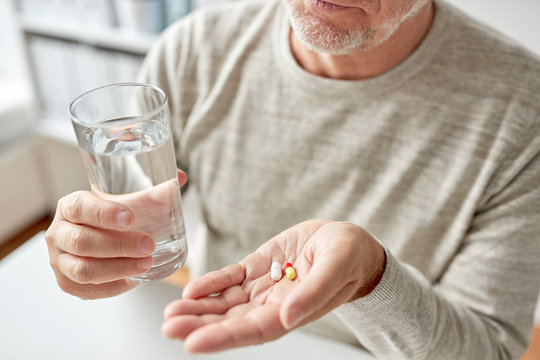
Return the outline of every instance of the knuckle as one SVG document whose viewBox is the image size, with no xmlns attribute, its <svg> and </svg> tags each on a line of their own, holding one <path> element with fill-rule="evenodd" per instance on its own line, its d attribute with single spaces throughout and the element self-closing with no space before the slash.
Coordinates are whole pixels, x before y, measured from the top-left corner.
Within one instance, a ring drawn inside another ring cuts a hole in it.
<svg viewBox="0 0 540 360">
<path fill-rule="evenodd" d="M 63 208 L 66 201 L 66 196 L 65 196 L 58 199 L 56 209 L 57 214 L 59 212 L 61 213 L 62 208 Z"/>
<path fill-rule="evenodd" d="M 54 247 L 55 239 L 55 229 L 54 231 L 52 224 L 47 230 L 45 234 L 45 240 L 49 248 L 50 247 Z"/>
<path fill-rule="evenodd" d="M 61 227 L 56 226 L 53 222 L 53 224 L 46 232 L 44 236 L 48 251 L 50 260 L 55 259 L 61 247 L 60 241 L 62 232 Z"/>
<path fill-rule="evenodd" d="M 87 249 L 87 242 L 85 237 L 81 231 L 76 228 L 71 230 L 71 233 L 69 237 L 69 244 L 68 248 L 75 254 L 84 254 Z"/>
<path fill-rule="evenodd" d="M 96 217 L 100 225 L 101 224 L 106 224 L 108 221 L 109 216 L 108 215 L 109 211 L 108 213 L 106 206 L 102 204 L 101 204 L 97 206 L 96 211 Z"/>
<path fill-rule="evenodd" d="M 57 278 L 57 282 L 59 282 L 59 275 L 60 271 L 58 267 L 57 260 L 56 256 L 54 256 L 51 254 L 49 254 L 49 265 L 52 269 L 54 273 L 56 278 Z"/>
<path fill-rule="evenodd" d="M 92 279 L 92 274 L 91 267 L 88 261 L 82 260 L 75 262 L 71 269 L 71 277 L 74 281 L 78 283 L 83 284 L 89 283 Z"/>
<path fill-rule="evenodd" d="M 60 199 L 58 205 L 60 210 L 65 218 L 72 220 L 76 220 L 80 219 L 81 215 L 82 207 L 82 199 L 84 192 L 80 191 L 68 195 Z"/>
</svg>

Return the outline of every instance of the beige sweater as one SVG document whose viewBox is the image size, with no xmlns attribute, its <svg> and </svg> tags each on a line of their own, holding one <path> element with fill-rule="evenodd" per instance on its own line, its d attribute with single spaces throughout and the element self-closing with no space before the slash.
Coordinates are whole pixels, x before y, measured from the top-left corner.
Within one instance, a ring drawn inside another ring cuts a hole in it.
<svg viewBox="0 0 540 360">
<path fill-rule="evenodd" d="M 169 28 L 146 60 L 140 79 L 161 86 L 169 95 L 179 166 L 188 172 L 190 184 L 198 192 L 208 230 L 206 259 L 209 270 L 238 261 L 280 231 L 306 219 L 323 218 L 353 222 L 365 228 L 384 244 L 389 259 L 381 282 L 371 294 L 334 310 L 340 322 L 327 318 L 326 331 L 347 341 L 355 340 L 381 359 L 516 359 L 528 343 L 540 278 L 540 62 L 531 53 L 440 0 L 432 30 L 418 49 L 403 63 L 381 76 L 363 81 L 338 81 L 311 75 L 298 66 L 292 57 L 288 42 L 289 23 L 278 0 L 251 0 L 197 12 Z"/>
</svg>

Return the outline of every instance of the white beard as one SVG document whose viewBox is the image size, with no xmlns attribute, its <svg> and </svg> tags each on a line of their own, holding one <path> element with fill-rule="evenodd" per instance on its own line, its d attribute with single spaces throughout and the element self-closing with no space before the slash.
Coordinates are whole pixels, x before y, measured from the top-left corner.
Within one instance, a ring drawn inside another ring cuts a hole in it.
<svg viewBox="0 0 540 360">
<path fill-rule="evenodd" d="M 389 39 L 392 34 L 409 18 L 417 14 L 418 12 L 429 0 L 416 0 L 412 5 L 408 12 L 404 14 L 393 13 L 381 24 L 375 28 L 363 26 L 354 27 L 346 30 L 342 30 L 329 24 L 314 16 L 306 14 L 291 4 L 293 2 L 302 0 L 282 0 L 289 18 L 290 23 L 293 30 L 298 39 L 309 49 L 318 52 L 327 53 L 336 55 L 347 54 L 358 51 L 366 51 L 377 47 Z"/>
</svg>

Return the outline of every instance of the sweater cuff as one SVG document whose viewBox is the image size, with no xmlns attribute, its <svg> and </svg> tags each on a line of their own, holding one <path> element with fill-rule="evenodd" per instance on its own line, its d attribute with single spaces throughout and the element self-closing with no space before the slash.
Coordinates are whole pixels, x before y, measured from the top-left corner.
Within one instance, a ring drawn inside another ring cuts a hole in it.
<svg viewBox="0 0 540 360">
<path fill-rule="evenodd" d="M 381 279 L 377 286 L 367 295 L 344 304 L 334 310 L 335 314 L 354 332 L 376 327 L 390 328 L 399 324 L 412 324 L 416 321 L 417 313 L 410 310 L 417 308 L 422 292 L 422 288 L 431 286 L 428 280 L 417 270 L 410 266 L 401 263 L 392 255 L 388 249 L 384 248 L 386 255 L 386 266 Z"/>
</svg>

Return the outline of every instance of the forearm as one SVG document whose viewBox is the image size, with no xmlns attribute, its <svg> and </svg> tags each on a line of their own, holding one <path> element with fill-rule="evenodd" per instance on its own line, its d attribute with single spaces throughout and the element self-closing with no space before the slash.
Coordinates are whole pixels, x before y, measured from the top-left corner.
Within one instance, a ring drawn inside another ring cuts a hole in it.
<svg viewBox="0 0 540 360">
<path fill-rule="evenodd" d="M 451 301 L 431 285 L 418 271 L 398 262 L 391 254 L 387 253 L 387 263 L 384 275 L 376 289 L 366 296 L 344 305 L 335 310 L 336 315 L 354 332 L 360 343 L 381 359 L 512 359 L 505 341 L 507 329 L 493 319 L 491 320 L 473 311 L 457 301 Z"/>
</svg>

